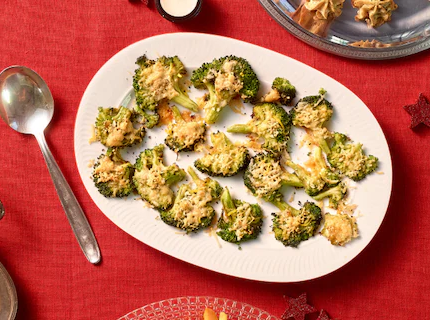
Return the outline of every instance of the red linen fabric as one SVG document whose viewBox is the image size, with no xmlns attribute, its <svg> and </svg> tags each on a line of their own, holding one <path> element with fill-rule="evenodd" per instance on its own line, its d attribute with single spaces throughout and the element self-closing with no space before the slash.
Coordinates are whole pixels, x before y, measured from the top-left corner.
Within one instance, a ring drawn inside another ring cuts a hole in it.
<svg viewBox="0 0 430 320">
<path fill-rule="evenodd" d="M 90 221 L 102 251 L 103 261 L 98 267 L 88 263 L 82 254 L 64 214 L 35 139 L 31 136 L 20 135 L 0 122 L 0 198 L 6 208 L 6 216 L 0 223 L 0 260 L 9 271 L 16 284 L 19 300 L 18 320 L 74 319 L 116 319 L 134 309 L 153 302 L 173 297 L 196 295 L 219 296 L 249 303 L 280 317 L 285 309 L 284 295 L 295 297 L 306 291 L 309 304 L 325 310 L 335 319 L 425 319 L 430 318 L 430 193 L 430 128 L 420 127 L 413 131 L 409 128 L 410 118 L 402 106 L 414 103 L 422 91 L 430 100 L 430 57 L 428 51 L 404 58 L 390 61 L 363 61 L 346 59 L 314 49 L 291 35 L 274 21 L 256 1 L 240 1 L 204 0 L 202 11 L 196 19 L 182 24 L 174 24 L 162 19 L 151 1 L 149 6 L 124 0 L 97 1 L 3 0 L 1 5 L 0 34 L 0 70 L 14 63 L 34 68 L 47 82 L 56 101 L 55 115 L 45 135 L 52 152 Z M 271 49 L 303 62 L 329 75 L 356 93 L 375 115 L 385 133 L 391 150 L 394 174 L 393 192 L 388 212 L 379 232 L 371 243 L 357 258 L 341 269 L 320 279 L 296 284 L 271 284 L 238 279 L 199 268 L 165 255 L 132 238 L 109 221 L 97 208 L 85 190 L 78 173 L 74 157 L 73 142 L 74 122 L 81 97 L 94 74 L 113 55 L 126 46 L 153 35 L 180 31 L 211 33 L 239 39 Z"/>
</svg>

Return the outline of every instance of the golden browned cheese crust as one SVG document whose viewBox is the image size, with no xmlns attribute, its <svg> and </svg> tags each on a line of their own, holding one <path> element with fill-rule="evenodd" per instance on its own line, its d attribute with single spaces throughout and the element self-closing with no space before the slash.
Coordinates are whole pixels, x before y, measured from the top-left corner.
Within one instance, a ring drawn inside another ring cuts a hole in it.
<svg viewBox="0 0 430 320">
<path fill-rule="evenodd" d="M 325 237 L 334 245 L 342 246 L 349 242 L 353 239 L 358 237 L 358 230 L 357 226 L 356 219 L 346 214 L 340 214 L 334 215 L 330 214 L 326 214 L 324 226 L 321 232 L 321 234 Z"/>
</svg>

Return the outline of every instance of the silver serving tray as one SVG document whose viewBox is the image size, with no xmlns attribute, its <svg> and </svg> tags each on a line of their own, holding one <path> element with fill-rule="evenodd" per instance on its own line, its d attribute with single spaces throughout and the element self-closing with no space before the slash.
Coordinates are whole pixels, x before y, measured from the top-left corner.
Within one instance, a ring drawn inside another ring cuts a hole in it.
<svg viewBox="0 0 430 320">
<path fill-rule="evenodd" d="M 428 49 L 430 45 L 430 2 L 426 0 L 395 0 L 399 8 L 393 12 L 391 21 L 377 28 L 369 29 L 365 22 L 358 22 L 354 19 L 357 9 L 352 7 L 350 0 L 345 1 L 341 16 L 335 19 L 325 37 L 318 36 L 308 31 L 293 20 L 290 16 L 300 5 L 301 0 L 259 0 L 260 3 L 275 20 L 292 34 L 307 43 L 321 50 L 350 58 L 370 60 L 392 59 L 407 56 Z M 384 44 L 384 47 L 374 48 L 352 46 L 351 44 L 362 40 L 377 41 Z"/>
<path fill-rule="evenodd" d="M 16 314 L 18 305 L 17 293 L 13 282 L 11 278 L 6 270 L 0 262 L 0 319 L 5 320 L 11 320 L 15 319 Z"/>
</svg>

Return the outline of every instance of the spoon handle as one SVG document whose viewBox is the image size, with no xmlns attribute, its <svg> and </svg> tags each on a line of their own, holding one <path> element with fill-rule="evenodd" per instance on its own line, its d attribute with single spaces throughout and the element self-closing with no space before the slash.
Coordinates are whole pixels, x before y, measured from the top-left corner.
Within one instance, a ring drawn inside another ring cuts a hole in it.
<svg viewBox="0 0 430 320">
<path fill-rule="evenodd" d="M 40 147 L 58 195 L 64 210 L 74 233 L 82 250 L 89 261 L 94 264 L 98 263 L 101 258 L 100 251 L 97 242 L 90 226 L 76 198 L 58 166 L 47 145 L 43 132 L 35 135 Z"/>
<path fill-rule="evenodd" d="M 0 202 L 0 220 L 3 218 L 5 211 L 4 207 L 1 201 Z"/>
</svg>

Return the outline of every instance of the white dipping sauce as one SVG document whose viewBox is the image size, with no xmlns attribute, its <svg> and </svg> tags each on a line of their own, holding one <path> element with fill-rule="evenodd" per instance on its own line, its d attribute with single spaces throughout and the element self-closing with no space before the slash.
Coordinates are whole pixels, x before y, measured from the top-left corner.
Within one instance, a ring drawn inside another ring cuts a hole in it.
<svg viewBox="0 0 430 320">
<path fill-rule="evenodd" d="M 178 17 L 182 17 L 187 15 L 191 13 L 193 11 L 197 4 L 198 0 L 160 0 L 161 7 L 162 7 L 165 12 L 172 16 Z"/>
</svg>

